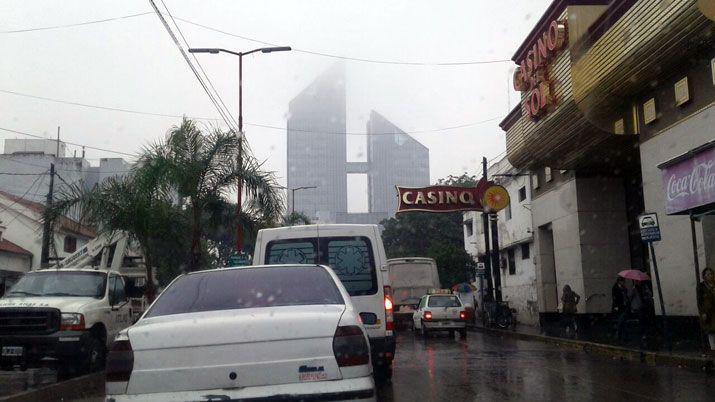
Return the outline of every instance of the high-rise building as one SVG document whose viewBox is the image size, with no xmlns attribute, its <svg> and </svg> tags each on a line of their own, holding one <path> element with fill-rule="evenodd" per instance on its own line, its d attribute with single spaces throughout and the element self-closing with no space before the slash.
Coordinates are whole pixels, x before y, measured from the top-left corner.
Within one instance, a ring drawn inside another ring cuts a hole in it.
<svg viewBox="0 0 715 402">
<path fill-rule="evenodd" d="M 336 222 L 336 212 L 347 212 L 346 139 L 346 107 L 345 74 L 344 66 L 337 64 L 321 75 L 290 102 L 287 126 L 287 188 L 312 187 L 316 188 L 294 192 L 295 198 L 294 202 L 292 191 L 288 191 L 288 206 L 296 205 L 294 209 L 322 222 Z"/>
<path fill-rule="evenodd" d="M 345 71 L 343 65 L 336 65 L 321 75 L 290 102 L 287 129 L 287 188 L 292 189 L 300 187 L 316 187 L 298 191 L 288 191 L 289 212 L 295 204 L 295 211 L 304 213 L 313 220 L 323 223 L 377 223 L 395 214 L 397 203 L 395 186 L 424 186 L 429 184 L 429 152 L 427 148 L 376 112 L 372 111 L 367 126 L 368 145 L 367 162 L 347 162 L 346 145 L 346 106 Z M 366 174 L 368 178 L 368 213 L 347 213 L 347 176 L 349 174 Z"/>
<path fill-rule="evenodd" d="M 430 184 L 429 165 L 429 149 L 406 133 L 377 112 L 372 111 L 367 125 L 368 143 L 368 161 L 369 165 L 368 176 L 369 210 L 375 213 L 384 213 L 389 217 L 394 216 L 398 205 L 397 194 L 395 186 L 412 187 L 422 187 Z"/>
</svg>

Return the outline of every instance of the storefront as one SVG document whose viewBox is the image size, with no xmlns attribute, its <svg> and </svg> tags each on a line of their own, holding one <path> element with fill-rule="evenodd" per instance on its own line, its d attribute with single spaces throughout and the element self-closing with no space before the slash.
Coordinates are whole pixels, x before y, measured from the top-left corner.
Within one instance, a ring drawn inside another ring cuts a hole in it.
<svg viewBox="0 0 715 402">
<path fill-rule="evenodd" d="M 532 202 L 539 310 L 542 315 L 556 314 L 562 288 L 567 284 L 582 296 L 579 314 L 601 314 L 611 312 L 610 291 L 618 271 L 628 268 L 650 271 L 650 262 L 639 235 L 637 216 L 646 211 L 662 214 L 663 240 L 655 245 L 668 315 L 696 317 L 695 279 L 689 215 L 667 216 L 660 165 L 715 139 L 715 60 L 715 23 L 698 0 L 642 0 L 600 1 L 560 0 L 553 3 L 512 59 L 517 66 L 514 76 L 514 88 L 522 92 L 522 102 L 500 125 L 506 132 L 507 158 L 516 169 L 535 172 L 532 180 L 534 198 Z M 712 248 L 715 243 L 710 216 L 694 215 L 699 265 L 712 264 Z"/>
</svg>

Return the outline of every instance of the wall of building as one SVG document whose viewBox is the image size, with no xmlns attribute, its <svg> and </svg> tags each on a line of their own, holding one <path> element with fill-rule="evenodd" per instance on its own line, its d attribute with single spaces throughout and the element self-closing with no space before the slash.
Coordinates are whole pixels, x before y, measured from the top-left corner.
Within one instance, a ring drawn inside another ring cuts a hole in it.
<svg viewBox="0 0 715 402">
<path fill-rule="evenodd" d="M 690 221 L 688 217 L 680 215 L 669 216 L 665 214 L 665 195 L 662 187 L 661 172 L 657 165 L 713 139 L 713 128 L 715 124 L 715 106 L 711 105 L 699 112 L 664 130 L 641 144 L 640 148 L 644 191 L 645 211 L 658 213 L 662 236 L 662 241 L 653 243 L 663 289 L 663 294 L 667 315 L 688 315 L 692 316 L 697 314 L 696 294 L 696 281 L 693 257 Z M 703 238 L 703 225 L 699 222 L 696 227 L 698 246 L 698 257 L 702 269 L 706 264 L 706 243 L 710 248 L 708 254 L 715 254 L 715 245 Z M 710 228 L 707 239 L 712 239 L 712 233 Z M 711 227 L 710 220 L 705 226 Z M 660 311 L 658 303 L 655 308 Z"/>
<path fill-rule="evenodd" d="M 8 271 L 23 272 L 27 272 L 31 269 L 32 258 L 29 256 L 3 252 L 0 252 L 0 269 Z"/>
</svg>

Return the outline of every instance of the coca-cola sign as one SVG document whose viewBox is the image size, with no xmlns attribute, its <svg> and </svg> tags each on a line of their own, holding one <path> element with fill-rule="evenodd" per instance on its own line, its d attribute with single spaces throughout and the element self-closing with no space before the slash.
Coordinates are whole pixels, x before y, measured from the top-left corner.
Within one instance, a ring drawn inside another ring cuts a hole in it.
<svg viewBox="0 0 715 402">
<path fill-rule="evenodd" d="M 691 157 L 666 167 L 662 171 L 662 180 L 666 198 L 666 214 L 675 214 L 690 210 L 710 204 L 715 203 L 715 148 L 710 148 Z"/>
</svg>

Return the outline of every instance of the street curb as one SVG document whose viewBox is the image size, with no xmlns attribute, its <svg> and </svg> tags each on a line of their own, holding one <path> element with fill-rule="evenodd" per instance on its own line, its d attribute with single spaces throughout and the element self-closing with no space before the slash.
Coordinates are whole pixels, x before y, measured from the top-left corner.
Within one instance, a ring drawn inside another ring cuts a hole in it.
<svg viewBox="0 0 715 402">
<path fill-rule="evenodd" d="M 78 377 L 63 381 L 37 389 L 7 396 L 0 398 L 0 402 L 6 402 L 67 401 L 82 397 L 98 396 L 103 395 L 105 378 L 103 372 L 99 372 Z M 97 394 L 98 389 L 100 393 Z"/>
<path fill-rule="evenodd" d="M 612 345 L 554 337 L 537 334 L 531 334 L 513 331 L 480 327 L 475 326 L 471 329 L 482 332 L 525 340 L 535 340 L 550 344 L 569 348 L 589 354 L 600 355 L 622 360 L 640 362 L 653 366 L 661 366 L 684 367 L 701 370 L 712 370 L 713 366 L 713 359 L 704 357 L 682 355 L 664 352 L 644 351 Z"/>
</svg>

